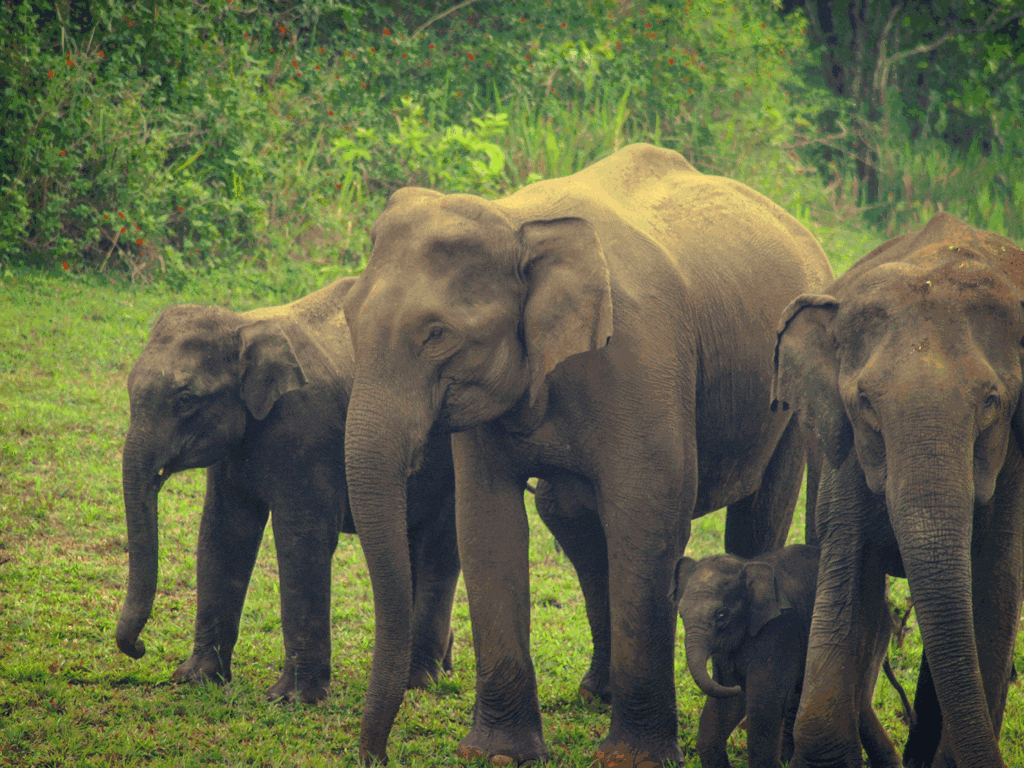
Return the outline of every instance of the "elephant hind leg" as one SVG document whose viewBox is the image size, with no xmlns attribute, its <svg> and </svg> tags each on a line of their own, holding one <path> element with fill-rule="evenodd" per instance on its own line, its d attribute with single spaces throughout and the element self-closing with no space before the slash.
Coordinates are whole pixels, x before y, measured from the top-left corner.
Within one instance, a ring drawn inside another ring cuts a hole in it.
<svg viewBox="0 0 1024 768">
<path fill-rule="evenodd" d="M 535 498 L 538 513 L 576 570 L 585 602 L 592 638 L 593 650 L 590 666 L 580 683 L 579 690 L 583 698 L 608 704 L 611 700 L 610 672 L 611 658 L 611 628 L 609 599 L 607 542 L 591 493 L 576 481 L 556 485 L 542 480 L 538 482 Z"/>
<path fill-rule="evenodd" d="M 728 553 L 747 559 L 766 553 L 785 545 L 802 482 L 806 457 L 803 429 L 794 417 L 786 427 L 762 476 L 761 485 L 755 493 L 727 506 L 725 548 Z"/>
</svg>

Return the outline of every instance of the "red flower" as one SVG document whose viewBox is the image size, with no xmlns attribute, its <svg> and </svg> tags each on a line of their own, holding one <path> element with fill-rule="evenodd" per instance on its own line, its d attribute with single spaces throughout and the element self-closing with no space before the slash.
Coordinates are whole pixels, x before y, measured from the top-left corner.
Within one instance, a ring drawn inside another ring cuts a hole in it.
<svg viewBox="0 0 1024 768">
<path fill-rule="evenodd" d="M 375 53 L 375 47 L 371 47 L 370 50 L 371 53 Z"/>
<path fill-rule="evenodd" d="M 671 58 L 671 56 L 668 60 L 668 64 L 670 65 L 674 65 L 674 58 Z"/>
<path fill-rule="evenodd" d="M 184 210 L 183 206 L 179 205 L 178 208 L 178 210 L 179 212 Z"/>
<path fill-rule="evenodd" d="M 526 21 L 525 17 L 520 17 L 520 22 L 525 23 Z"/>
<path fill-rule="evenodd" d="M 104 220 L 109 219 L 109 215 L 105 214 L 103 216 Z"/>
<path fill-rule="evenodd" d="M 566 26 L 566 22 L 562 22 L 561 25 L 562 28 L 565 29 L 567 25 Z"/>
<path fill-rule="evenodd" d="M 318 63 L 316 66 L 315 64 L 315 69 L 318 70 L 320 69 L 320 65 Z"/>
<path fill-rule="evenodd" d="M 123 213 L 123 212 L 118 211 L 118 216 L 122 219 L 126 218 L 125 217 Z"/>
<path fill-rule="evenodd" d="M 63 269 L 65 270 L 69 270 L 69 264 L 67 261 L 63 261 L 62 264 Z"/>
<path fill-rule="evenodd" d="M 367 85 L 364 81 L 362 84 L 362 89 L 365 90 L 367 89 Z"/>
<path fill-rule="evenodd" d="M 467 55 L 470 61 L 474 61 L 475 59 L 472 53 L 468 53 Z"/>
<path fill-rule="evenodd" d="M 137 224 L 136 226 L 137 230 L 141 231 L 141 226 Z"/>
<path fill-rule="evenodd" d="M 383 34 L 387 36 L 390 36 L 391 34 L 391 30 L 386 28 L 383 30 Z"/>
<path fill-rule="evenodd" d="M 282 34 L 286 33 L 286 31 L 285 27 L 282 26 L 284 25 L 278 25 L 278 28 Z"/>
<path fill-rule="evenodd" d="M 435 49 L 435 45 L 432 43 L 428 45 L 428 47 L 430 50 L 434 50 Z"/>
<path fill-rule="evenodd" d="M 120 229 L 120 233 L 126 233 L 127 231 L 126 227 L 123 227 Z"/>
<path fill-rule="evenodd" d="M 101 50 L 97 52 L 100 54 L 98 55 L 102 58 L 106 56 L 105 55 L 103 51 Z"/>
<path fill-rule="evenodd" d="M 462 96 L 461 92 L 456 92 L 456 96 L 457 98 L 461 98 Z"/>
<path fill-rule="evenodd" d="M 143 241 L 141 238 L 137 238 L 139 239 L 136 239 L 136 243 L 141 246 L 142 244 L 143 246 Z"/>
<path fill-rule="evenodd" d="M 297 60 L 292 60 L 291 63 L 293 67 L 297 69 L 298 67 Z"/>
<path fill-rule="evenodd" d="M 62 151 L 59 152 L 60 156 L 65 156 L 66 154 L 66 152 L 62 150 Z"/>
<path fill-rule="evenodd" d="M 329 116 L 333 116 L 334 115 L 334 111 L 333 110 L 329 110 L 328 113 Z"/>
<path fill-rule="evenodd" d="M 402 58 L 407 58 L 407 54 L 406 53 L 402 53 Z"/>
<path fill-rule="evenodd" d="M 342 187 L 342 184 L 339 183 L 335 185 L 338 190 L 339 188 L 339 191 Z"/>
<path fill-rule="evenodd" d="M 325 49 L 323 48 L 321 48 L 320 51 L 321 54 L 325 53 Z"/>
<path fill-rule="evenodd" d="M 525 58 L 529 61 L 530 59 L 531 61 L 531 57 L 528 53 Z"/>
<path fill-rule="evenodd" d="M 54 77 L 54 72 L 53 70 L 49 70 L 48 74 L 51 79 Z"/>
</svg>

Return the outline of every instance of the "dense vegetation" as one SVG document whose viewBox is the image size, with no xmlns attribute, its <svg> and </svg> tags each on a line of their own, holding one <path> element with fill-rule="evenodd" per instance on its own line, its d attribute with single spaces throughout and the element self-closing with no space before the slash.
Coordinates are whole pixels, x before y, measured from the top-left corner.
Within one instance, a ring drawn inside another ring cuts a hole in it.
<svg viewBox="0 0 1024 768">
<path fill-rule="evenodd" d="M 647 140 L 680 150 L 703 170 L 738 177 L 769 195 L 804 221 L 825 227 L 863 217 L 886 234 L 920 224 L 941 208 L 1016 238 L 1024 234 L 1024 131 L 1020 109 L 1024 63 L 1023 11 L 1011 0 L 946 0 L 926 6 L 889 2 L 677 0 L 655 3 L 609 0 L 548 0 L 512 5 L 495 0 L 429 4 L 400 0 L 220 0 L 165 3 L 136 0 L 11 1 L 0 4 L 0 86 L 5 125 L 0 147 L 0 259 L 9 264 L 126 271 L 134 278 L 162 275 L 179 282 L 196 270 L 227 263 L 276 265 L 289 255 L 326 264 L 359 263 L 367 251 L 366 230 L 391 190 L 410 183 L 491 195 L 510 191 L 535 178 L 567 174 L 629 141 Z"/>
</svg>

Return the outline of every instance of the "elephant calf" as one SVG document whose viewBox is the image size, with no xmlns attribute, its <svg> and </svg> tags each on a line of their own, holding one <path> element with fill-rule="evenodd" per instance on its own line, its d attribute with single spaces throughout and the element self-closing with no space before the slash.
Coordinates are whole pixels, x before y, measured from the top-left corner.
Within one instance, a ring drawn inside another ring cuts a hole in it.
<svg viewBox="0 0 1024 768">
<path fill-rule="evenodd" d="M 689 671 L 708 699 L 701 714 L 697 744 L 703 768 L 729 768 L 726 746 L 730 734 L 745 716 L 747 720 L 748 764 L 753 768 L 778 768 L 780 759 L 789 761 L 793 754 L 793 726 L 800 695 L 817 580 L 819 549 L 808 545 L 790 545 L 749 561 L 730 555 L 717 555 L 698 562 L 684 557 L 677 564 L 674 596 L 685 627 L 685 648 Z M 893 747 L 872 709 L 871 690 L 861 700 L 860 732 L 873 766 L 895 765 Z M 880 641 L 876 649 L 876 677 L 888 644 Z M 714 679 L 707 674 L 708 656 L 713 662 Z"/>
<path fill-rule="evenodd" d="M 150 615 L 157 584 L 157 496 L 170 474 L 192 468 L 207 467 L 207 489 L 197 548 L 197 610 L 193 653 L 173 674 L 174 681 L 231 680 L 230 664 L 247 589 L 270 509 L 280 575 L 281 615 L 286 658 L 283 672 L 267 696 L 312 703 L 326 697 L 330 676 L 330 608 L 331 562 L 340 532 L 356 532 L 348 506 L 344 451 L 346 412 L 353 379 L 353 354 L 341 304 L 354 279 L 345 278 L 291 304 L 239 314 L 219 307 L 173 306 L 163 312 L 128 377 L 131 417 L 123 455 L 123 483 L 129 546 L 129 586 L 116 631 L 117 647 L 135 659 L 146 653 L 139 636 Z M 454 524 L 454 476 L 448 436 L 428 441 L 418 470 L 408 481 L 408 534 L 414 595 L 412 661 L 408 687 L 423 687 L 451 668 L 451 610 L 460 567 Z"/>
</svg>

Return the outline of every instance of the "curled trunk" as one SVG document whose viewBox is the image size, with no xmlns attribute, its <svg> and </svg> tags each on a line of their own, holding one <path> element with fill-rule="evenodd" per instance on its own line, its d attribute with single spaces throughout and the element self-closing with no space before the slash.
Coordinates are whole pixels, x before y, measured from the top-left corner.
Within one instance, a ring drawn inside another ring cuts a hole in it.
<svg viewBox="0 0 1024 768">
<path fill-rule="evenodd" d="M 125 446 L 122 471 L 123 490 L 128 538 L 129 573 L 126 597 L 120 613 L 115 635 L 118 649 L 133 658 L 141 658 L 145 653 L 144 643 L 138 639 L 151 613 L 157 586 L 158 572 L 158 496 L 161 480 L 151 462 L 140 452 L 130 434 Z"/>
<path fill-rule="evenodd" d="M 698 628 L 687 628 L 685 635 L 685 647 L 688 670 L 698 686 L 706 695 L 717 698 L 724 698 L 738 695 L 743 692 L 740 686 L 725 687 L 713 680 L 707 670 L 707 663 L 711 653 L 711 644 L 706 631 Z"/>
</svg>

